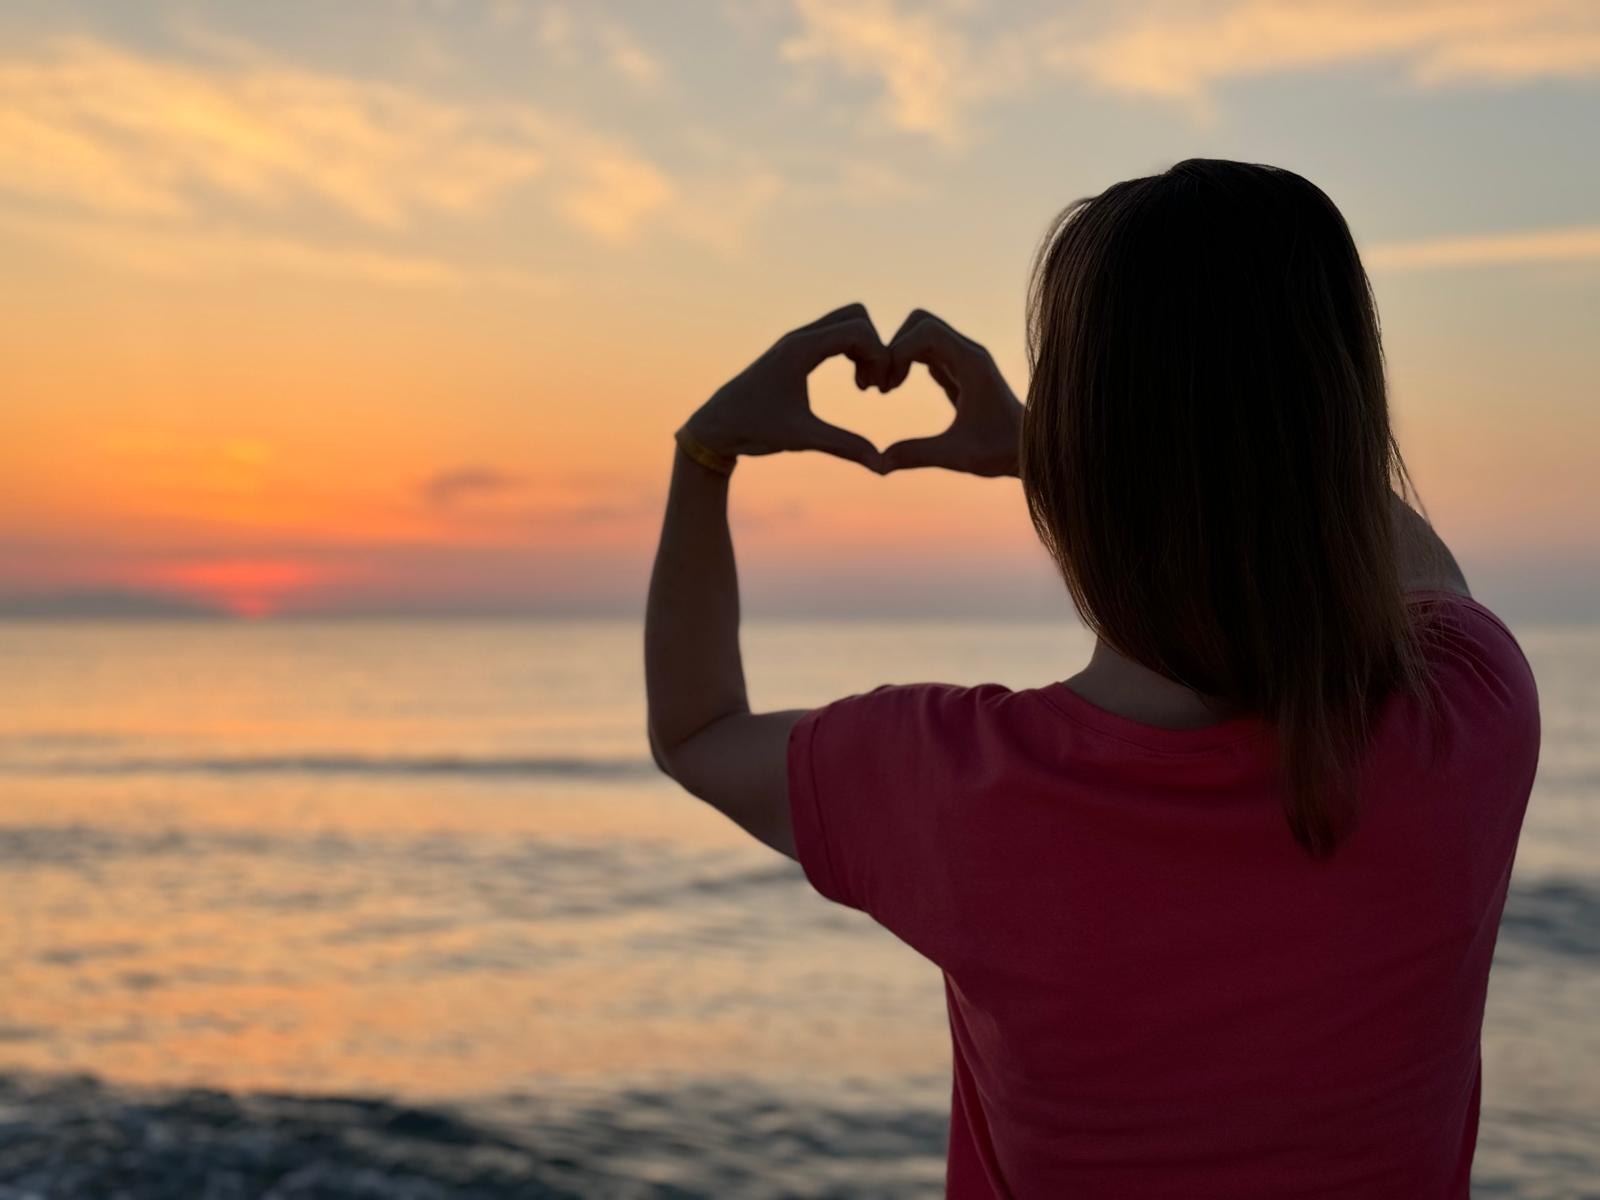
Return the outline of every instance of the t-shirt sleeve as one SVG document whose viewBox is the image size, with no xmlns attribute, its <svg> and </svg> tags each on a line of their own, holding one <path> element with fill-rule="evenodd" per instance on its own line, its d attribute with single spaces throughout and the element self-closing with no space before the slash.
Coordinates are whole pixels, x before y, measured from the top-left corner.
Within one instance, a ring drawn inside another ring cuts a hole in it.
<svg viewBox="0 0 1600 1200">
<path fill-rule="evenodd" d="M 1445 699 L 1457 710 L 1458 722 L 1470 732 L 1470 739 L 1498 757 L 1512 756 L 1525 759 L 1530 775 L 1536 763 L 1540 734 L 1539 697 L 1531 666 L 1511 630 L 1496 614 L 1474 598 L 1450 592 L 1428 591 L 1411 593 L 1412 600 L 1432 606 L 1432 617 L 1423 638 L 1435 670 L 1451 685 Z"/>
<path fill-rule="evenodd" d="M 938 929 L 951 877 L 957 871 L 969 769 L 979 750 L 984 704 L 1007 693 L 999 684 L 968 688 L 939 684 L 886 685 L 810 711 L 792 728 L 788 749 L 788 791 L 797 856 L 811 884 L 826 898 L 866 912 L 912 945 L 933 958 L 932 931 Z"/>
<path fill-rule="evenodd" d="M 1412 600 L 1430 608 L 1423 639 L 1436 687 L 1435 694 L 1445 738 L 1441 744 L 1419 730 L 1416 745 L 1448 749 L 1443 759 L 1430 758 L 1458 780 L 1459 796 L 1480 798 L 1471 821 L 1461 824 L 1472 877 L 1495 879 L 1510 868 L 1539 761 L 1541 722 L 1537 684 L 1528 660 L 1509 627 L 1480 601 L 1456 593 L 1433 591 L 1412 594 Z"/>
</svg>

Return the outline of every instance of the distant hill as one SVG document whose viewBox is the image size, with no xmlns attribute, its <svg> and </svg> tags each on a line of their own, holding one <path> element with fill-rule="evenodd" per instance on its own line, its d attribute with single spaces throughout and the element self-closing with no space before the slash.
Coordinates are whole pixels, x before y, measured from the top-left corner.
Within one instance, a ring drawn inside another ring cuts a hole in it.
<svg viewBox="0 0 1600 1200">
<path fill-rule="evenodd" d="M 0 619 L 58 617 L 89 618 L 217 618 L 226 615 L 218 610 L 193 601 L 166 594 L 112 589 L 78 589 L 58 592 L 0 595 Z"/>
</svg>

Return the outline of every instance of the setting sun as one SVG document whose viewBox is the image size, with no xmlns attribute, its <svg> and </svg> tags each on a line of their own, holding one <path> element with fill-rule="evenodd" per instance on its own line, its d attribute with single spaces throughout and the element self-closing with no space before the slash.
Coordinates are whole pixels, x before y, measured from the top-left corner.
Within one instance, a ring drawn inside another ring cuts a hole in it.
<svg viewBox="0 0 1600 1200">
<path fill-rule="evenodd" d="M 262 618 L 305 606 L 315 598 L 315 588 L 334 574 L 329 568 L 288 560 L 227 559 L 174 564 L 151 569 L 135 580 L 159 591 L 168 592 L 242 618 Z"/>
</svg>

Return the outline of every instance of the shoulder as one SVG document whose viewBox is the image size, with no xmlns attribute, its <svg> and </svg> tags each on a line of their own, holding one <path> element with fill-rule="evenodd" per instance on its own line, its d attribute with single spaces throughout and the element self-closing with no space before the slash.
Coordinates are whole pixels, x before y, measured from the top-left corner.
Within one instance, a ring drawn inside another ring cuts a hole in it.
<svg viewBox="0 0 1600 1200">
<path fill-rule="evenodd" d="M 808 711 L 791 729 L 788 760 L 788 795 L 796 856 L 815 887 L 826 897 L 869 912 L 925 952 L 939 939 L 926 928 L 927 881 L 948 857 L 948 842 L 968 805 L 965 784 L 995 744 L 986 717 L 1012 693 L 1001 685 L 964 686 L 936 683 L 884 685 Z"/>
<path fill-rule="evenodd" d="M 852 722 L 927 729 L 931 732 L 947 726 L 980 720 L 1000 711 L 1018 695 L 1003 684 L 989 683 L 968 686 L 944 683 L 921 682 L 908 684 L 887 684 L 841 699 L 812 712 L 812 718 L 833 723 Z"/>
<path fill-rule="evenodd" d="M 969 686 L 942 683 L 886 684 L 810 710 L 794 727 L 790 745 L 791 757 L 848 764 L 858 771 L 879 768 L 888 771 L 938 771 L 948 775 L 954 761 L 995 740 L 986 734 L 997 730 L 1019 693 L 995 682 Z"/>
<path fill-rule="evenodd" d="M 1518 667 L 1532 674 L 1527 658 L 1510 626 L 1486 605 L 1463 590 L 1441 587 L 1408 589 L 1405 598 L 1415 617 L 1424 646 L 1430 649 L 1460 652 L 1468 649 L 1480 658 L 1503 660 L 1505 665 Z"/>
<path fill-rule="evenodd" d="M 1485 604 L 1466 593 L 1451 588 L 1413 589 L 1406 598 L 1417 620 L 1419 635 L 1436 685 L 1440 687 L 1452 707 L 1502 732 L 1521 730 L 1537 742 L 1539 727 L 1537 683 L 1530 663 L 1511 627 Z"/>
</svg>

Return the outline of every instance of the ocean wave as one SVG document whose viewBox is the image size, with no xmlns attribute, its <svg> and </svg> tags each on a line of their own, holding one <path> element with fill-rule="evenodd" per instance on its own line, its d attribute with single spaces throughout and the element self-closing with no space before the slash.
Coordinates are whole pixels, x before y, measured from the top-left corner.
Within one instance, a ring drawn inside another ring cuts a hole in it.
<svg viewBox="0 0 1600 1200">
<path fill-rule="evenodd" d="M 127 775 L 212 775 L 235 776 L 269 775 L 366 776 L 451 776 L 481 778 L 546 778 L 593 779 L 646 777 L 656 773 L 655 765 L 646 759 L 549 756 L 371 755 L 352 753 L 300 753 L 290 754 L 193 757 L 139 757 L 50 759 L 0 764 L 0 771 L 12 774 L 122 776 Z"/>
<path fill-rule="evenodd" d="M 1594 963 L 1600 961 L 1600 884 L 1591 879 L 1555 878 L 1522 882 L 1513 880 L 1502 917 L 1497 962 L 1517 960 L 1521 951 L 1536 951 L 1546 955 Z"/>
<path fill-rule="evenodd" d="M 422 1105 L 374 1095 L 327 1095 L 116 1086 L 91 1077 L 0 1074 L 0 1102 L 9 1120 L 0 1160 L 0 1198 L 123 1196 L 131 1200 L 177 1200 L 200 1196 L 267 1196 L 285 1200 L 678 1200 L 726 1196 L 768 1200 L 801 1195 L 871 1200 L 943 1196 L 948 1086 L 941 1077 L 843 1081 L 828 1094 L 717 1077 L 600 1089 L 547 1084 L 542 1093 Z M 1471 1182 L 1473 1194 L 1526 1200 L 1591 1194 L 1600 1122 L 1582 1109 L 1529 1111 L 1487 1103 Z"/>
<path fill-rule="evenodd" d="M 942 1196 L 947 1112 L 941 1079 L 889 1080 L 862 1095 L 812 1096 L 740 1079 L 686 1081 L 676 1085 L 575 1091 L 552 1087 L 549 1094 L 419 1106 L 381 1097 L 152 1089 L 108 1085 L 89 1077 L 0 1075 L 0 1107 L 7 1113 L 7 1137 L 0 1155 L 0 1198 L 124 1196 L 132 1200 L 171 1200 L 199 1196 L 268 1196 L 290 1200 L 664 1200 L 733 1195 L 759 1200 L 802 1195 L 872 1197 Z"/>
</svg>

